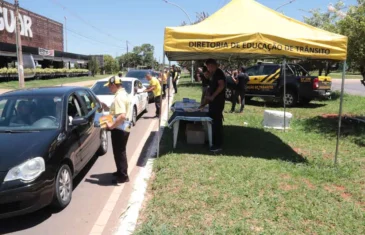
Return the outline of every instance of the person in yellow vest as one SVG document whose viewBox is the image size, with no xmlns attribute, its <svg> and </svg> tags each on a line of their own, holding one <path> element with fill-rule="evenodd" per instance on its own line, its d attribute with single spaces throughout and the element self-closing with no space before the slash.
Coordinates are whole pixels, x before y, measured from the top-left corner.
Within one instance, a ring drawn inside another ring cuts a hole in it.
<svg viewBox="0 0 365 235">
<path fill-rule="evenodd" d="M 146 75 L 146 79 L 148 80 L 150 85 L 149 86 L 144 92 L 148 92 L 152 91 L 154 95 L 154 100 L 156 108 L 156 114 L 155 118 L 160 118 L 161 101 L 161 85 L 158 79 L 152 76 L 150 72 L 149 71 Z"/>
<path fill-rule="evenodd" d="M 129 182 L 128 171 L 128 163 L 126 151 L 126 148 L 129 137 L 129 132 L 124 131 L 116 128 L 124 123 L 128 119 L 130 112 L 130 101 L 128 97 L 128 93 L 126 91 L 122 86 L 121 78 L 114 76 L 109 79 L 108 83 L 105 84 L 113 94 L 115 94 L 113 103 L 111 104 L 110 109 L 105 103 L 101 103 L 105 111 L 109 111 L 110 115 L 112 115 L 114 119 L 113 123 L 107 123 L 107 129 L 111 131 L 111 137 L 114 157 L 117 171 L 112 175 L 116 177 L 116 183 L 122 183 Z"/>
<path fill-rule="evenodd" d="M 164 72 L 162 69 L 161 73 L 161 77 L 162 89 L 162 98 L 165 99 L 166 97 L 167 80 L 168 79 L 167 75 L 168 77 L 166 70 Z"/>
</svg>

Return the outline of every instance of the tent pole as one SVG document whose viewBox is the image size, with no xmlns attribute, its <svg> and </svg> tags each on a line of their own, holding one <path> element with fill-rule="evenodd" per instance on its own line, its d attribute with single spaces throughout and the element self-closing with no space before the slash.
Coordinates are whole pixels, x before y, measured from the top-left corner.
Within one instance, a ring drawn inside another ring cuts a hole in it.
<svg viewBox="0 0 365 235">
<path fill-rule="evenodd" d="M 337 136 L 336 149 L 334 161 L 334 164 L 337 165 L 338 159 L 339 147 L 339 143 L 341 131 L 341 123 L 342 119 L 343 103 L 344 88 L 345 78 L 346 68 L 347 64 L 344 60 L 343 67 L 342 81 L 341 88 L 340 105 L 338 119 L 338 131 Z"/>
<path fill-rule="evenodd" d="M 191 74 L 191 83 L 195 82 L 194 81 L 194 60 L 192 60 Z"/>
<path fill-rule="evenodd" d="M 160 150 L 160 136 L 162 116 L 161 113 L 162 115 L 162 106 L 163 108 L 162 101 L 162 88 L 161 86 L 160 99 L 160 103 L 159 118 L 157 134 L 158 135 L 157 142 L 158 140 L 157 145 L 157 158 L 159 158 Z M 164 68 L 165 58 L 165 53 L 163 50 L 163 68 Z M 163 82 L 161 84 L 163 87 Z M 162 70 L 164 73 L 164 69 Z"/>
<path fill-rule="evenodd" d="M 168 80 L 168 86 L 167 84 L 168 88 L 168 105 L 167 116 L 167 120 L 169 119 L 169 115 L 170 99 L 170 94 L 171 78 L 170 73 L 171 63 L 169 59 L 169 63 L 168 72 L 169 70 L 168 75 L 169 73 Z"/>
<path fill-rule="evenodd" d="M 284 110 L 284 133 L 286 130 L 286 58 L 284 58 L 283 61 L 283 68 L 284 84 L 284 92 L 283 96 Z"/>
</svg>

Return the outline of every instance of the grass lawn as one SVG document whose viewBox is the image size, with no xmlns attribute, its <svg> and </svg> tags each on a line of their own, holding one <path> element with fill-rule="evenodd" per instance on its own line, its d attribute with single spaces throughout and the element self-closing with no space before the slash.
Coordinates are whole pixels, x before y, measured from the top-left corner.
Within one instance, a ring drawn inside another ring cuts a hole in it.
<svg viewBox="0 0 365 235">
<path fill-rule="evenodd" d="M 359 74 L 346 74 L 346 79 L 363 79 L 363 77 Z M 328 75 L 332 78 L 338 79 L 342 79 L 342 73 L 331 73 Z"/>
<path fill-rule="evenodd" d="M 97 75 L 94 77 L 90 76 L 80 77 L 76 77 L 60 78 L 43 80 L 39 79 L 40 80 L 33 80 L 25 81 L 25 84 L 26 88 L 42 87 L 47 86 L 54 86 L 69 83 L 79 82 L 92 80 L 96 80 L 104 78 L 110 75 Z M 8 82 L 0 82 L 0 89 L 18 89 L 19 85 L 18 81 L 12 81 Z"/>
<path fill-rule="evenodd" d="M 221 155 L 211 155 L 207 150 L 207 146 L 187 146 L 182 130 L 177 149 L 172 150 L 172 131 L 167 128 L 162 140 L 162 156 L 154 162 L 154 172 L 147 195 L 148 200 L 142 210 L 136 234 L 365 234 L 365 126 L 344 123 L 343 135 L 341 141 L 338 167 L 334 167 L 333 162 L 336 140 L 337 120 L 322 115 L 338 113 L 339 99 L 336 95 L 333 100 L 312 103 L 308 106 L 288 109 L 294 116 L 291 125 L 292 129 L 286 132 L 262 129 L 263 113 L 265 109 L 283 110 L 275 105 L 268 105 L 255 99 L 247 105 L 244 115 L 224 113 L 225 146 Z M 351 96 L 344 97 L 344 113 L 358 115 L 364 114 L 365 97 Z M 200 99 L 200 85 L 192 85 L 185 81 L 180 81 L 178 94 L 174 100 L 180 100 L 184 97 Z M 225 110 L 230 110 L 231 104 L 227 102 Z M 249 126 L 243 126 L 246 121 Z"/>
</svg>

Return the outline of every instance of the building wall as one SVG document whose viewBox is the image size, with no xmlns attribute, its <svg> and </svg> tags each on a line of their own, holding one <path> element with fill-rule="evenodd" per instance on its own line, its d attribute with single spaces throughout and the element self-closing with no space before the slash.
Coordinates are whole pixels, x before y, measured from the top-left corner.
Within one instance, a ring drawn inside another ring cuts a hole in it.
<svg viewBox="0 0 365 235">
<path fill-rule="evenodd" d="M 20 9 L 20 13 L 22 20 L 22 28 L 24 27 L 21 39 L 22 39 L 22 45 L 31 47 L 42 48 L 49 50 L 53 50 L 62 51 L 64 50 L 63 46 L 64 42 L 63 33 L 63 24 L 57 22 L 34 13 L 21 8 Z M 15 9 L 14 5 L 0 0 L 0 41 L 2 42 L 14 44 L 16 43 L 15 32 L 12 30 L 15 25 L 15 21 L 13 15 L 15 13 Z"/>
</svg>

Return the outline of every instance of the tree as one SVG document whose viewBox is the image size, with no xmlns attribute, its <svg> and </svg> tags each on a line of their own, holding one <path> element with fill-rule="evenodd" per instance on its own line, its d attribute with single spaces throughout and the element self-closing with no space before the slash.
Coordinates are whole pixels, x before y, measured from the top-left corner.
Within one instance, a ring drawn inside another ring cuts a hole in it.
<svg viewBox="0 0 365 235">
<path fill-rule="evenodd" d="M 348 64 L 350 68 L 355 69 L 359 71 L 363 77 L 363 80 L 365 80 L 365 0 L 358 0 L 358 6 L 351 6 L 345 18 L 339 22 L 340 33 L 344 35 L 348 36 Z"/>
<path fill-rule="evenodd" d="M 113 57 L 109 55 L 104 55 L 104 68 L 103 68 L 106 73 L 108 74 L 112 74 L 114 72 L 113 70 L 115 67 L 115 61 Z"/>
<path fill-rule="evenodd" d="M 96 76 L 94 75 L 97 74 L 99 70 L 99 64 L 96 58 L 97 57 L 93 57 L 89 60 L 88 67 L 89 69 L 92 74 L 92 76 Z"/>
<path fill-rule="evenodd" d="M 315 27 L 320 28 L 327 31 L 335 33 L 340 33 L 339 22 L 343 19 L 344 15 L 343 11 L 346 7 L 342 0 L 338 0 L 336 4 L 329 6 L 333 9 L 331 11 L 329 10 L 322 12 L 321 9 L 314 9 L 310 10 L 311 16 L 309 17 L 304 17 L 304 22 Z M 324 71 L 326 76 L 330 74 L 332 68 L 338 68 L 338 63 L 333 61 L 313 60 L 305 60 L 300 63 L 303 67 L 309 71 L 318 70 L 319 74 L 320 77 Z"/>
<path fill-rule="evenodd" d="M 142 64 L 143 66 L 147 66 L 153 68 L 155 64 L 156 61 L 154 57 L 154 46 L 150 44 L 142 44 L 144 45 L 134 47 L 133 49 L 133 53 L 137 55 L 141 56 Z"/>
</svg>

